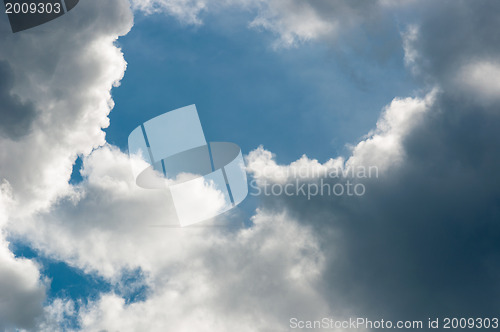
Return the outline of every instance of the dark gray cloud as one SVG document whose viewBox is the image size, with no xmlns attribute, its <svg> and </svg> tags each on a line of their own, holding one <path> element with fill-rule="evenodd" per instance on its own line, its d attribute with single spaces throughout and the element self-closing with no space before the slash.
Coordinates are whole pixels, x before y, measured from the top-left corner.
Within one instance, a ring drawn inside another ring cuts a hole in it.
<svg viewBox="0 0 500 332">
<path fill-rule="evenodd" d="M 263 200 L 263 209 L 270 213 L 284 210 L 305 225 L 311 225 L 315 230 L 328 261 L 328 267 L 323 279 L 325 291 L 334 311 L 339 311 L 346 307 L 355 309 L 360 316 L 367 316 L 373 319 L 426 319 L 433 316 L 470 317 L 498 316 L 500 300 L 500 178 L 498 171 L 500 164 L 500 116 L 486 112 L 462 100 L 455 99 L 443 94 L 424 118 L 404 139 L 403 145 L 407 155 L 405 162 L 379 178 L 362 181 L 366 186 L 366 195 L 361 197 L 314 197 L 309 202 L 303 197 L 268 197 Z"/>
<path fill-rule="evenodd" d="M 379 178 L 364 181 L 367 193 L 361 197 L 314 197 L 310 202 L 301 197 L 266 197 L 262 202 L 265 211 L 287 210 L 305 225 L 313 225 L 329 260 L 327 272 L 324 277 L 324 288 L 334 311 L 346 306 L 356 308 L 360 316 L 367 316 L 373 319 L 426 319 L 430 317 L 498 317 L 500 305 L 500 144 L 500 103 L 496 101 L 483 102 L 477 90 L 457 90 L 456 76 L 465 65 L 486 59 L 496 61 L 500 58 L 498 9 L 500 3 L 491 1 L 465 2 L 467 1 L 420 3 L 413 23 L 420 25 L 418 39 L 413 45 L 419 55 L 418 64 L 421 73 L 428 83 L 438 84 L 441 91 L 421 119 L 413 118 L 411 128 L 400 138 L 405 157 L 401 165 L 396 164 Z"/>
<path fill-rule="evenodd" d="M 494 60 L 498 61 L 500 52 L 500 36 L 497 32 L 500 25 L 498 18 L 494 13 L 498 13 L 500 9 L 500 3 L 496 1 L 481 0 L 477 1 L 433 1 L 419 2 L 408 8 L 410 17 L 406 23 L 416 23 L 419 27 L 419 37 L 412 44 L 419 54 L 416 62 L 425 77 L 434 83 L 447 84 L 456 79 L 457 70 L 464 65 L 484 59 Z"/>
<path fill-rule="evenodd" d="M 0 100 L 2 101 L 0 105 L 0 135 L 6 137 L 17 139 L 29 133 L 32 124 L 37 114 L 34 104 L 30 102 L 23 102 L 18 95 L 12 93 L 12 89 L 14 86 L 14 74 L 9 64 L 5 61 L 0 61 Z"/>
</svg>

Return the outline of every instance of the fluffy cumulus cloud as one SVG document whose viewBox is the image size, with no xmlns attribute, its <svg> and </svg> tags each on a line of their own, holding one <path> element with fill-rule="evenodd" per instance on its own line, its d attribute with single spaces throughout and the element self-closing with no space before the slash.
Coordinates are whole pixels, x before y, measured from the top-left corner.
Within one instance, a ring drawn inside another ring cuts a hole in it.
<svg viewBox="0 0 500 332">
<path fill-rule="evenodd" d="M 313 237 L 307 229 L 299 226 L 286 215 L 270 215 L 260 214 L 254 218 L 255 225 L 252 229 L 215 234 L 209 231 L 202 231 L 182 236 L 186 253 L 170 262 L 164 260 L 151 271 L 151 289 L 155 291 L 145 301 L 126 305 L 123 299 L 113 294 L 105 295 L 97 303 L 93 303 L 79 315 L 83 326 L 90 330 L 108 329 L 112 330 L 135 331 L 139 329 L 187 331 L 232 331 L 236 329 L 246 331 L 284 331 L 290 314 L 303 314 L 316 317 L 326 313 L 327 306 L 316 287 L 321 274 L 323 258 Z M 161 231 L 166 242 L 176 235 Z"/>
<path fill-rule="evenodd" d="M 87 154 L 94 148 L 105 143 L 103 128 L 108 125 L 108 115 L 113 105 L 110 90 L 123 76 L 126 65 L 120 50 L 113 44 L 119 36 L 128 32 L 132 24 L 132 17 L 128 3 L 124 1 L 108 1 L 104 3 L 88 1 L 78 7 L 78 13 L 66 15 L 55 21 L 21 34 L 2 34 L 0 55 L 2 71 L 7 73 L 2 79 L 3 95 L 9 96 L 3 107 L 9 107 L 10 131 L 4 131 L 5 139 L 0 140 L 0 171 L 2 178 L 11 185 L 15 199 L 22 203 L 26 212 L 42 208 L 68 188 L 68 181 L 75 158 L 78 154 Z M 22 134 L 24 139 L 15 139 Z"/>
<path fill-rule="evenodd" d="M 146 190 L 138 188 L 130 172 L 128 156 L 113 147 L 105 147 L 96 151 L 85 161 L 84 172 L 86 179 L 73 194 L 62 200 L 46 213 L 37 215 L 34 220 L 16 220 L 14 229 L 20 234 L 25 234 L 34 247 L 57 259 L 62 260 L 87 272 L 100 275 L 116 285 L 125 271 L 140 270 L 147 293 L 147 299 L 130 304 L 118 293 L 107 293 L 75 314 L 83 330 L 109 330 L 132 331 L 143 329 L 154 331 L 169 329 L 179 331 L 231 331 L 237 328 L 241 330 L 284 331 L 289 314 L 315 316 L 327 313 L 328 306 L 322 297 L 318 287 L 323 269 L 324 257 L 314 236 L 306 225 L 301 225 L 284 212 L 276 214 L 258 212 L 253 218 L 253 227 L 246 228 L 236 224 L 238 215 L 229 216 L 232 226 L 217 224 L 204 227 L 184 228 L 171 227 L 175 212 L 167 208 L 172 205 L 167 194 L 159 190 Z"/>
<path fill-rule="evenodd" d="M 32 261 L 25 259 L 16 259 L 13 253 L 9 250 L 7 242 L 4 237 L 4 233 L 2 230 L 0 241 L 0 294 L 1 299 L 0 304 L 0 329 L 5 330 L 17 327 L 31 328 L 35 326 L 35 318 L 42 314 L 43 308 L 43 302 L 45 298 L 45 283 L 41 280 L 38 266 Z M 6 219 L 9 207 L 12 203 L 11 199 L 11 189 L 5 181 L 0 187 L 0 227 L 3 227 L 7 221 Z"/>
<path fill-rule="evenodd" d="M 0 303 L 10 303 L 0 307 L 0 329 L 17 328 L 51 331 L 71 328 L 67 321 L 76 320 L 80 330 L 161 331 L 287 331 L 290 317 L 316 319 L 333 314 L 338 317 L 366 316 L 375 319 L 423 319 L 443 315 L 482 317 L 494 314 L 499 305 L 500 178 L 497 171 L 500 161 L 500 115 L 496 96 L 498 63 L 496 2 L 411 2 L 412 22 L 401 35 L 407 63 L 421 79 L 427 92 L 395 99 L 383 110 L 375 129 L 354 146 L 350 156 L 321 163 L 305 156 L 290 165 L 278 165 L 271 152 L 259 147 L 247 156 L 248 170 L 259 190 L 268 185 L 286 186 L 291 193 L 261 195 L 251 226 L 244 226 L 237 209 L 203 227 L 173 228 L 174 213 L 167 191 L 138 189 L 130 171 L 130 158 L 115 147 L 106 144 L 102 130 L 113 105 L 109 92 L 123 76 L 126 63 L 114 41 L 132 27 L 132 13 L 126 0 L 82 1 L 78 8 L 58 20 L 66 29 L 56 29 L 48 23 L 49 34 L 35 30 L 19 35 L 2 34 L 0 94 L 5 102 L 0 112 L 8 114 L 9 126 L 0 125 L 0 173 L 3 181 L 0 197 L 1 238 L 0 243 Z M 339 26 L 359 25 L 365 12 L 376 13 L 378 7 L 404 14 L 404 9 L 398 1 L 364 2 L 301 2 L 273 0 L 238 4 L 261 9 L 253 24 L 277 32 L 283 44 L 340 33 Z M 78 307 L 69 299 L 57 299 L 43 308 L 46 285 L 34 261 L 13 257 L 4 236 L 21 237 L 39 252 L 109 281 L 115 288 Z M 199 14 L 211 5 L 201 1 L 135 1 L 132 8 L 148 12 L 165 11 L 189 23 L 199 24 Z M 315 185 L 345 185 L 346 180 L 364 187 L 363 194 L 303 195 L 296 188 L 316 189 Z M 74 159 L 84 154 L 83 183 L 68 185 Z M 145 298 L 130 302 L 124 294 L 143 286 Z M 134 271 L 141 276 L 136 284 L 123 282 L 123 276 Z M 345 170 L 376 168 L 371 176 Z"/>
<path fill-rule="evenodd" d="M 75 313 L 75 303 L 71 300 L 67 300 L 58 298 L 48 305 L 44 307 L 44 313 L 37 320 L 36 330 L 44 332 L 61 331 L 72 331 L 72 325 L 71 320 Z"/>
<path fill-rule="evenodd" d="M 34 261 L 15 258 L 8 248 L 7 236 L 12 235 L 10 228 L 13 219 L 31 215 L 48 207 L 61 195 L 65 195 L 70 187 L 68 183 L 71 174 L 73 162 L 78 154 L 87 154 L 94 148 L 104 143 L 104 134 L 101 129 L 108 124 L 107 116 L 113 105 L 110 93 L 111 87 L 121 79 L 125 70 L 125 62 L 119 49 L 114 45 L 114 41 L 129 30 L 132 24 L 132 15 L 128 1 L 97 1 L 83 1 L 73 13 L 66 15 L 55 21 L 21 34 L 2 33 L 0 37 L 0 97 L 2 101 L 0 108 L 1 119 L 0 130 L 0 172 L 2 187 L 0 194 L 0 216 L 2 229 L 0 243 L 0 286 L 1 290 L 0 328 L 31 328 L 36 317 L 42 314 L 42 304 L 45 298 L 45 286 Z M 1 31 L 9 31 L 6 15 L 2 15 L 0 26 Z"/>
</svg>

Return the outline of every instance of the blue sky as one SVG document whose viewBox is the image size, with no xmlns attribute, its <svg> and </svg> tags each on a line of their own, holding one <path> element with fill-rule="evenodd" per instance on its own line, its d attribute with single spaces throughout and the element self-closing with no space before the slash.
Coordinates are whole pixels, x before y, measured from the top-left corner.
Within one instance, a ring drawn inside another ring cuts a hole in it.
<svg viewBox="0 0 500 332">
<path fill-rule="evenodd" d="M 406 96 L 415 89 L 414 81 L 404 66 L 399 34 L 396 30 L 384 40 L 372 40 L 372 44 L 385 43 L 396 50 L 384 59 L 369 59 L 369 54 L 357 54 L 349 41 L 333 46 L 312 42 L 290 49 L 273 49 L 274 34 L 247 27 L 253 15 L 244 11 L 205 16 L 202 26 L 187 26 L 161 14 L 146 16 L 137 14 L 132 31 L 117 42 L 122 48 L 128 67 L 120 87 L 113 89 L 113 95 L 116 105 L 110 117 L 111 125 L 106 131 L 108 141 L 125 150 L 128 134 L 137 124 L 170 110 L 196 103 L 208 140 L 237 142 L 246 154 L 261 144 L 276 153 L 281 163 L 289 163 L 304 154 L 322 161 L 346 153 L 345 144 L 354 144 L 374 126 L 382 108 L 397 95 Z"/>
</svg>

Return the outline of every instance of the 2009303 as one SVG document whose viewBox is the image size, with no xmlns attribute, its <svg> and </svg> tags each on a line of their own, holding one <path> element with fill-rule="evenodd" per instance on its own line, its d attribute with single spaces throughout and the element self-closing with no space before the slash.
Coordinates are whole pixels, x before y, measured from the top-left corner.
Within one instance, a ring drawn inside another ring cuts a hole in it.
<svg viewBox="0 0 500 332">
<path fill-rule="evenodd" d="M 26 3 L 28 2 L 22 3 L 10 3 L 5 3 L 6 9 L 5 13 L 8 14 L 58 14 L 62 12 L 61 2 L 47 3 Z"/>
</svg>

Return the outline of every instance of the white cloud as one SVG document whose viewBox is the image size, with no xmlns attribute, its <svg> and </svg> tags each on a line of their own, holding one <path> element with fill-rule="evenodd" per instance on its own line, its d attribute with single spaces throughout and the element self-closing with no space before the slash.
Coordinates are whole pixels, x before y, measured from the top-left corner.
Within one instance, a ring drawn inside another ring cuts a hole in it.
<svg viewBox="0 0 500 332">
<path fill-rule="evenodd" d="M 422 122 L 424 116 L 433 105 L 438 91 L 434 90 L 422 98 L 395 98 L 389 105 L 385 107 L 377 123 L 376 129 L 372 131 L 361 140 L 356 146 L 352 147 L 352 155 L 346 160 L 341 157 L 330 159 L 322 164 L 314 159 L 310 159 L 305 155 L 288 165 L 281 165 L 277 164 L 272 153 L 260 147 L 250 152 L 247 158 L 247 171 L 251 173 L 259 185 L 267 183 L 285 184 L 299 177 L 303 181 L 314 181 L 320 178 L 344 173 L 349 175 L 349 171 L 365 167 L 376 166 L 380 172 L 386 172 L 390 169 L 399 167 L 406 157 L 403 143 L 406 136 L 417 126 Z"/>
<path fill-rule="evenodd" d="M 476 61 L 466 64 L 459 70 L 456 78 L 456 82 L 460 90 L 466 93 L 471 93 L 476 95 L 476 99 L 488 102 L 497 101 L 500 99 L 500 63 L 497 61 L 490 61 L 486 60 L 484 61 Z"/>
<path fill-rule="evenodd" d="M 147 14 L 160 13 L 165 13 L 175 17 L 184 23 L 197 25 L 202 23 L 199 16 L 203 10 L 207 7 L 207 2 L 202 0 L 132 0 L 132 8 L 135 10 L 141 11 Z"/>
<path fill-rule="evenodd" d="M 423 119 L 423 117 L 433 104 L 438 91 L 434 90 L 422 98 L 395 98 L 383 111 L 377 123 L 376 129 L 369 134 L 353 148 L 352 155 L 347 162 L 348 166 L 360 165 L 369 166 L 373 165 L 378 167 L 380 171 L 385 171 L 393 167 L 399 167 L 405 159 L 405 151 L 403 144 L 405 137 L 411 132 L 414 127 L 419 125 Z"/>
<path fill-rule="evenodd" d="M 278 48 L 287 48 L 296 46 L 303 42 L 324 38 L 337 37 L 340 30 L 347 30 L 376 15 L 386 7 L 395 7 L 394 3 L 381 2 L 337 1 L 333 2 L 328 0 L 312 1 L 258 0 L 252 1 L 244 0 L 132 0 L 133 8 L 146 14 L 163 13 L 176 18 L 183 24 L 202 25 L 202 13 L 210 13 L 223 12 L 231 7 L 252 12 L 255 16 L 249 23 L 250 27 L 269 31 L 277 36 L 274 46 Z"/>
<path fill-rule="evenodd" d="M 85 161 L 85 175 L 89 178 L 79 187 L 77 192 L 53 207 L 49 213 L 38 215 L 34 220 L 16 221 L 16 231 L 27 235 L 30 241 L 38 250 L 92 273 L 100 274 L 113 283 L 118 283 L 123 271 L 141 268 L 148 288 L 146 300 L 127 304 L 121 296 L 111 293 L 90 304 L 78 314 L 83 330 L 109 330 L 132 331 L 143 329 L 154 331 L 168 329 L 179 331 L 232 331 L 237 328 L 244 331 L 286 331 L 289 314 L 302 314 L 318 318 L 328 313 L 328 308 L 319 288 L 324 258 L 317 242 L 309 229 L 284 213 L 278 214 L 257 213 L 253 218 L 254 226 L 242 229 L 238 223 L 231 227 L 201 227 L 189 228 L 151 227 L 155 225 L 168 223 L 170 202 L 168 195 L 158 190 L 144 190 L 136 186 L 130 172 L 128 156 L 114 148 L 105 147 L 95 151 Z M 238 222 L 229 216 L 230 221 Z"/>
<path fill-rule="evenodd" d="M 16 327 L 30 328 L 34 327 L 35 322 L 35 318 L 42 314 L 45 297 L 45 286 L 40 277 L 38 266 L 32 261 L 27 259 L 15 258 L 13 254 L 8 247 L 8 242 L 2 237 L 6 234 L 2 230 L 0 241 L 0 330 L 12 329 Z M 6 223 L 6 214 L 12 199 L 9 186 L 5 183 L 0 186 L 0 228 Z"/>
<path fill-rule="evenodd" d="M 65 300 L 58 298 L 44 308 L 44 314 L 39 320 L 36 330 L 42 332 L 55 332 L 64 331 L 66 332 L 75 330 L 71 328 L 71 320 L 74 316 L 76 312 L 75 309 L 75 304 L 71 299 Z"/>
<path fill-rule="evenodd" d="M 107 116 L 113 106 L 110 90 L 123 76 L 126 66 L 122 53 L 114 43 L 119 36 L 128 32 L 132 24 L 132 17 L 128 2 L 124 0 L 105 1 L 85 1 L 75 9 L 75 14 L 71 13 L 49 24 L 22 34 L 2 34 L 0 57 L 12 70 L 15 75 L 15 83 L 10 92 L 34 104 L 38 112 L 33 119 L 31 132 L 20 140 L 2 139 L 0 143 L 0 174 L 12 186 L 14 198 L 23 205 L 22 211 L 28 214 L 35 210 L 46 207 L 55 199 L 69 189 L 68 182 L 77 154 L 87 154 L 94 148 L 105 143 L 104 133 L 101 129 L 109 124 Z"/>
<path fill-rule="evenodd" d="M 339 21 L 339 17 L 332 17 L 328 19 L 322 18 L 313 3 L 301 1 L 289 1 L 274 0 L 270 1 L 261 1 L 258 16 L 250 23 L 250 27 L 259 27 L 276 33 L 279 37 L 275 45 L 277 47 L 289 47 L 294 46 L 300 42 L 307 41 L 330 35 L 338 30 Z"/>
<path fill-rule="evenodd" d="M 105 1 L 83 1 L 70 13 L 45 25 L 18 34 L 6 33 L 0 35 L 0 59 L 3 71 L 11 76 L 1 87 L 1 97 L 10 96 L 15 101 L 2 106 L 2 114 L 17 113 L 19 105 L 33 105 L 34 112 L 27 112 L 24 120 L 29 126 L 22 125 L 22 134 L 2 136 L 0 140 L 0 181 L 2 185 L 0 208 L 1 229 L 0 244 L 0 328 L 32 328 L 36 319 L 43 314 L 43 302 L 45 298 L 45 286 L 36 263 L 32 260 L 15 258 L 5 238 L 12 235 L 12 223 L 15 218 L 28 218 L 38 211 L 48 209 L 57 198 L 68 194 L 72 191 L 68 182 L 77 154 L 88 154 L 97 146 L 104 144 L 104 134 L 101 129 L 109 124 L 107 116 L 113 106 L 110 90 L 123 76 L 126 65 L 120 50 L 114 43 L 119 36 L 128 32 L 132 25 L 132 14 L 127 0 L 109 0 Z"/>
<path fill-rule="evenodd" d="M 280 184 L 284 184 L 297 177 L 306 180 L 313 180 L 324 174 L 328 174 L 329 172 L 340 171 L 344 168 L 345 160 L 341 157 L 334 159 L 330 159 L 322 165 L 316 160 L 311 160 L 304 154 L 299 160 L 295 161 L 288 165 L 278 165 L 275 160 L 275 155 L 261 146 L 249 153 L 246 159 L 247 163 L 247 172 L 252 174 L 259 184 L 269 181 Z"/>
<path fill-rule="evenodd" d="M 199 242 L 197 234 L 181 235 L 192 244 L 186 244 L 182 256 L 165 252 L 163 261 L 154 268 L 151 294 L 145 301 L 126 305 L 123 299 L 113 294 L 104 295 L 101 299 L 89 305 L 79 316 L 84 330 L 108 330 L 135 331 L 142 328 L 151 331 L 171 330 L 181 331 L 285 331 L 291 314 L 302 314 L 317 318 L 329 311 L 317 288 L 318 279 L 321 274 L 323 258 L 314 240 L 306 228 L 300 227 L 285 215 L 267 215 L 260 213 L 254 218 L 255 226 L 249 229 L 232 232 L 203 231 L 205 243 Z M 167 232 L 163 232 L 166 241 L 171 240 Z"/>
<path fill-rule="evenodd" d="M 419 34 L 419 27 L 415 25 L 409 25 L 406 30 L 401 34 L 403 42 L 404 56 L 404 61 L 406 66 L 409 67 L 414 74 L 418 73 L 417 63 L 419 59 L 419 54 L 414 44 L 418 40 Z"/>
</svg>

